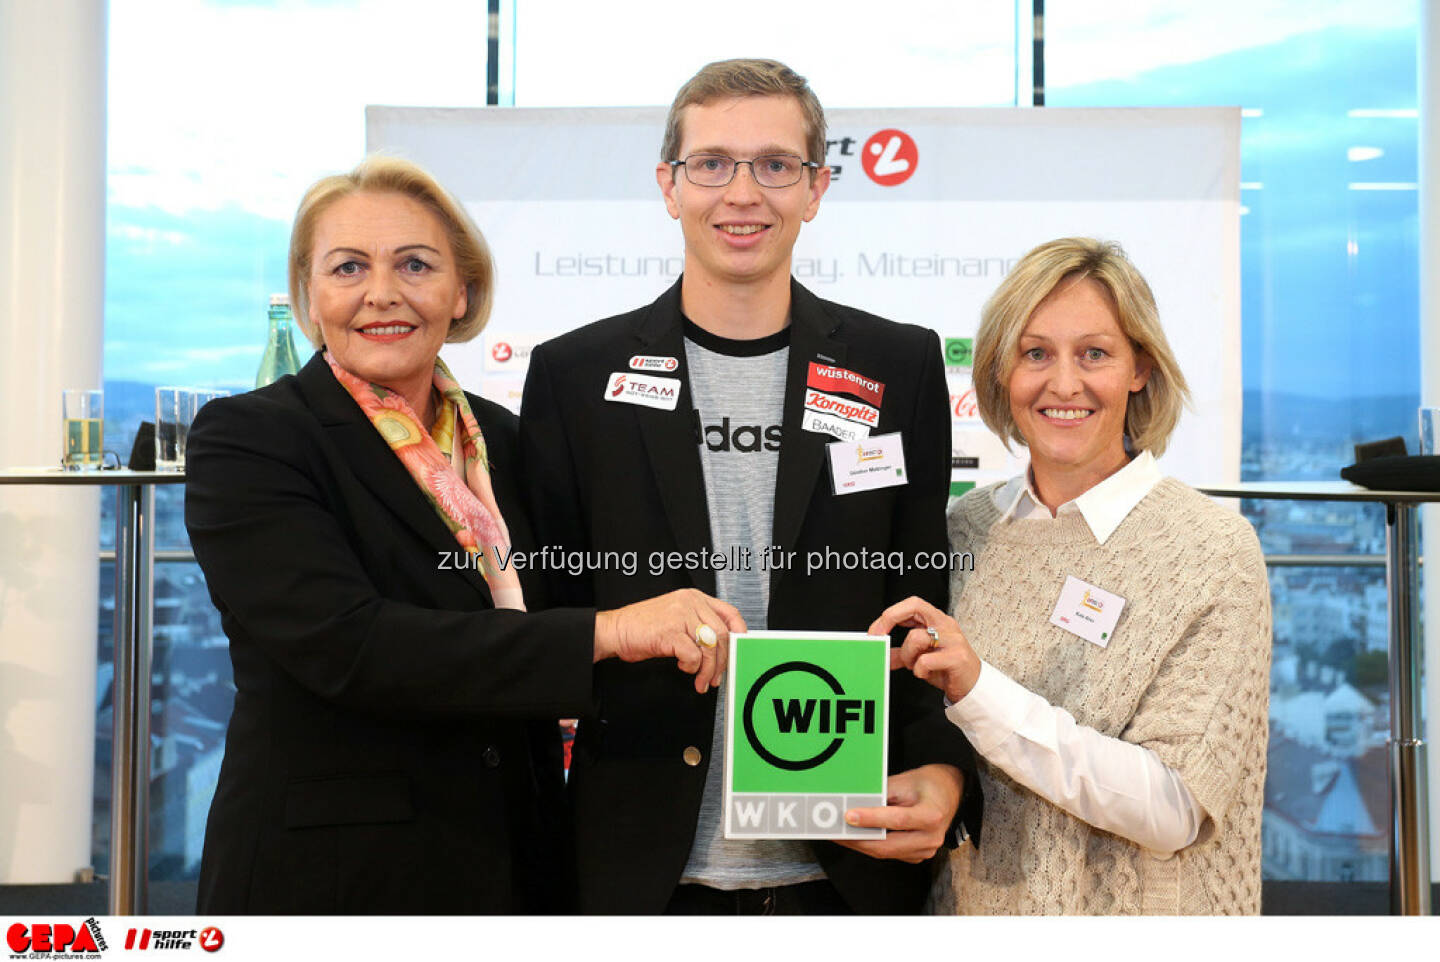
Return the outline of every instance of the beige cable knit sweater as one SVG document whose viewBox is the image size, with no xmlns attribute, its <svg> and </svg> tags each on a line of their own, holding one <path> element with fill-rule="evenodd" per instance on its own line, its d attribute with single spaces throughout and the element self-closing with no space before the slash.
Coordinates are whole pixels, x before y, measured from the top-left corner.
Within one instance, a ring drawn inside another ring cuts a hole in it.
<svg viewBox="0 0 1440 962">
<path fill-rule="evenodd" d="M 981 847 L 962 845 L 940 872 L 931 900 L 935 912 L 971 914 L 1258 914 L 1260 907 L 1261 812 L 1266 761 L 1271 624 L 1268 582 L 1259 542 L 1247 521 L 1176 480 L 1164 479 L 1139 503 L 1104 545 L 1099 545 L 1080 514 L 999 524 L 991 487 L 969 492 L 950 511 L 952 547 L 974 553 L 974 571 L 957 571 L 952 582 L 955 616 L 980 657 L 1100 733 L 1146 746 L 1178 774 L 1208 815 L 1194 844 L 1165 859 L 1075 818 L 981 762 L 986 803 Z M 1067 574 L 1117 594 L 1127 601 L 1110 643 L 1103 649 L 1048 623 Z"/>
</svg>

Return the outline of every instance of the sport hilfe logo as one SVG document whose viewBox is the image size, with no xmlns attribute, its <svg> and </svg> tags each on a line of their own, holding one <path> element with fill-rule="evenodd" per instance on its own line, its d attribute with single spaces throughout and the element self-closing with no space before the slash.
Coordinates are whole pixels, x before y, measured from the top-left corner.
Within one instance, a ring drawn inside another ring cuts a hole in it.
<svg viewBox="0 0 1440 962">
<path fill-rule="evenodd" d="M 124 943 L 125 950 L 190 950 L 197 942 L 208 951 L 215 951 L 224 940 L 218 929 L 208 928 L 201 930 L 158 930 L 129 928 Z M 206 937 L 208 933 L 214 933 L 209 936 L 214 948 L 206 948 Z M 214 940 L 218 935 L 218 943 Z"/>
<path fill-rule="evenodd" d="M 502 363 L 510 360 L 513 354 L 511 346 L 506 342 L 501 341 L 495 343 L 492 348 L 491 353 L 493 360 L 497 362 Z"/>
<path fill-rule="evenodd" d="M 836 754 L 844 743 L 844 737 L 851 723 L 858 723 L 865 734 L 874 734 L 876 723 L 876 703 L 874 699 L 847 698 L 845 690 L 833 674 L 818 665 L 798 660 L 780 663 L 763 672 L 752 685 L 746 696 L 742 713 L 742 722 L 747 741 L 754 752 L 770 765 L 788 771 L 804 771 L 822 765 Z M 784 757 L 764 744 L 758 733 L 755 716 L 762 692 L 774 681 L 790 673 L 808 674 L 821 680 L 836 698 L 769 698 L 779 735 L 808 735 L 812 729 L 819 734 L 835 734 L 827 745 L 812 755 L 798 759 Z"/>
<path fill-rule="evenodd" d="M 98 922 L 91 917 L 77 927 L 64 923 L 39 923 L 31 925 L 17 922 L 9 926 L 6 932 L 6 944 L 12 953 L 30 953 L 32 957 L 56 954 L 99 955 L 106 947 Z"/>
<path fill-rule="evenodd" d="M 672 372 L 678 369 L 679 363 L 677 357 L 636 355 L 630 358 L 629 365 L 631 370 Z"/>
<path fill-rule="evenodd" d="M 896 186 L 903 183 L 913 175 L 918 164 L 918 149 L 914 140 L 906 132 L 888 127 L 872 135 L 863 146 L 861 152 L 861 164 L 867 176 L 878 185 L 888 187 Z"/>
</svg>

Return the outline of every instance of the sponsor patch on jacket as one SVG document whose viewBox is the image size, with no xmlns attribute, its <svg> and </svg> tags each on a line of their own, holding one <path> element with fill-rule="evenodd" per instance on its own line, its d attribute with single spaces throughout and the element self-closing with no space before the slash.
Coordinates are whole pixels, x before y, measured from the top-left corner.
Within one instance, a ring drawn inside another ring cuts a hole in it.
<svg viewBox="0 0 1440 962">
<path fill-rule="evenodd" d="M 807 409 L 803 414 L 801 425 L 803 430 L 825 434 L 840 441 L 857 442 L 869 436 L 870 429 L 862 424 Z"/>
<path fill-rule="evenodd" d="M 862 425 L 869 429 L 873 428 L 878 424 L 879 409 L 852 399 L 822 392 L 813 388 L 806 388 L 804 407 L 805 412 L 815 412 L 836 417 Z"/>
<path fill-rule="evenodd" d="M 657 371 L 672 372 L 678 369 L 680 363 L 676 357 L 666 356 L 657 356 L 637 355 L 631 357 L 629 361 L 630 370 L 643 371 Z"/>
<path fill-rule="evenodd" d="M 836 366 L 810 362 L 807 382 L 807 386 L 828 392 L 842 391 L 876 406 L 881 404 L 885 387 L 884 383 L 864 376 L 853 371 Z"/>
<path fill-rule="evenodd" d="M 677 407 L 681 381 L 676 378 L 659 378 L 631 372 L 612 372 L 606 383 L 603 396 L 606 401 L 635 404 L 665 410 L 673 410 Z"/>
</svg>

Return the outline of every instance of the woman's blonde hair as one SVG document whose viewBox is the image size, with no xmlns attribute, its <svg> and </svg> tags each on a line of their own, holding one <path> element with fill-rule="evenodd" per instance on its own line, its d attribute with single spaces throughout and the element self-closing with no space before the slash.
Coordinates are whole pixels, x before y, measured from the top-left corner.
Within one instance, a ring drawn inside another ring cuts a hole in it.
<svg viewBox="0 0 1440 962">
<path fill-rule="evenodd" d="M 316 348 L 324 348 L 323 333 L 310 323 L 308 280 L 311 272 L 315 229 L 321 215 L 338 200 L 358 192 L 393 192 L 412 198 L 435 213 L 446 231 L 467 295 L 466 314 L 452 322 L 446 337 L 446 342 L 465 342 L 479 335 L 488 321 L 493 302 L 494 268 L 489 249 L 483 235 L 463 208 L 427 171 L 412 162 L 396 157 L 371 154 L 350 172 L 322 178 L 307 190 L 297 209 L 291 235 L 288 266 L 290 295 L 297 324 Z"/>
<path fill-rule="evenodd" d="M 978 409 L 984 423 L 1008 445 L 1012 440 L 1025 443 L 1011 413 L 1008 384 L 1018 359 L 1018 340 L 1039 304 L 1064 283 L 1089 278 L 1102 286 L 1108 294 L 1120 328 L 1142 360 L 1149 360 L 1152 369 L 1144 387 L 1129 397 L 1124 426 L 1134 451 L 1148 450 L 1157 457 L 1164 452 L 1189 396 L 1188 386 L 1163 332 L 1151 288 L 1117 243 L 1079 237 L 1056 239 L 1035 247 L 1020 260 L 983 307 L 973 357 L 973 380 Z"/>
</svg>

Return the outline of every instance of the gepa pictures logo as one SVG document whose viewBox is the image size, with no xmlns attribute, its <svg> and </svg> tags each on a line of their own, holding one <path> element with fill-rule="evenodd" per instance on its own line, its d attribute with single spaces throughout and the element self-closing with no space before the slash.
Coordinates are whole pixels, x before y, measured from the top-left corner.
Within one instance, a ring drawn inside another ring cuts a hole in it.
<svg viewBox="0 0 1440 962">
<path fill-rule="evenodd" d="M 107 947 L 97 920 L 90 918 L 77 926 L 66 923 L 14 923 L 6 929 L 6 943 L 12 954 L 12 958 L 41 958 L 59 955 L 98 955 Z"/>
</svg>

